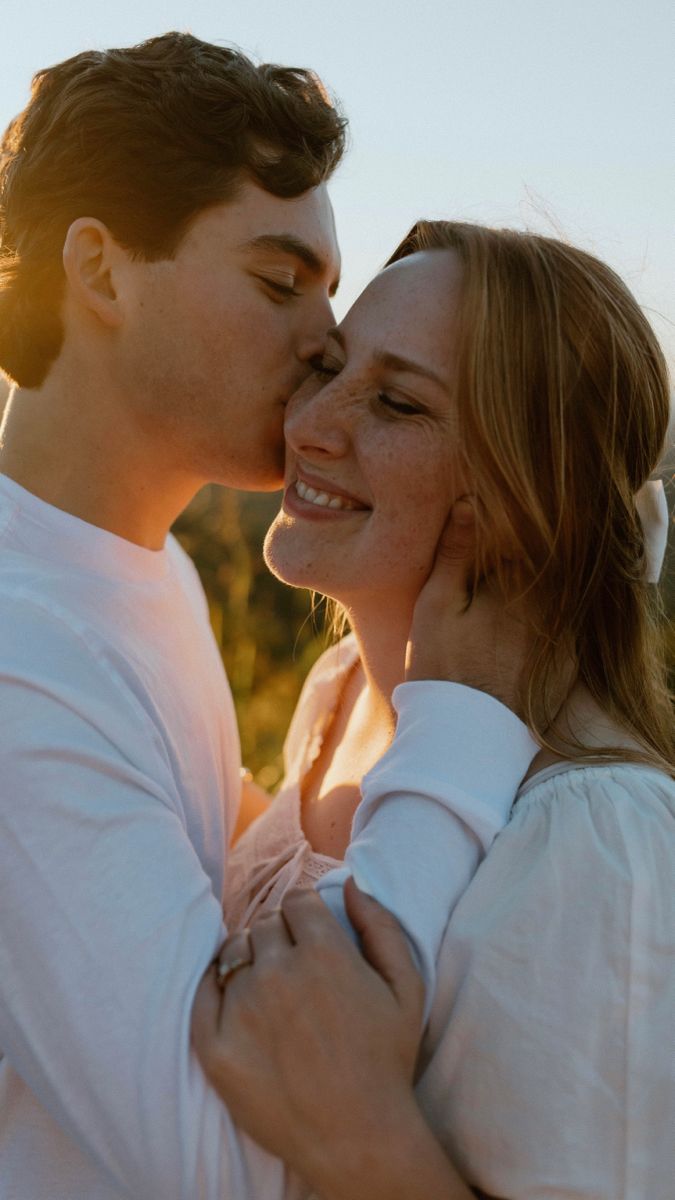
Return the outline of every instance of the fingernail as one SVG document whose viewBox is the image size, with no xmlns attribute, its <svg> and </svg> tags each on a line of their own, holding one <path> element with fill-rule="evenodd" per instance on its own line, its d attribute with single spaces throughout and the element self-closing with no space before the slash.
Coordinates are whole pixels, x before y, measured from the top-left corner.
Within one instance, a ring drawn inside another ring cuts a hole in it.
<svg viewBox="0 0 675 1200">
<path fill-rule="evenodd" d="M 452 513 L 452 519 L 458 526 L 466 527 L 474 523 L 474 512 L 470 503 L 460 501 L 454 507 Z"/>
</svg>

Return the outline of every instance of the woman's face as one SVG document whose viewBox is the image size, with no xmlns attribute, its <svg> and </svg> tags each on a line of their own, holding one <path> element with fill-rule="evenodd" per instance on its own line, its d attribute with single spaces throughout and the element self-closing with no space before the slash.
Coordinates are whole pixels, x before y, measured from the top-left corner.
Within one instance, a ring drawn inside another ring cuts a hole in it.
<svg viewBox="0 0 675 1200">
<path fill-rule="evenodd" d="M 287 460 L 283 507 L 266 537 L 265 558 L 273 572 L 290 584 L 314 589 L 352 606 L 366 593 L 412 604 L 430 569 L 437 543 L 451 505 L 466 489 L 458 466 L 456 413 L 451 396 L 454 366 L 454 336 L 460 279 L 460 264 L 452 251 L 433 250 L 415 254 L 385 269 L 362 293 L 339 328 L 328 334 L 325 352 L 314 373 L 291 399 L 286 416 Z"/>
</svg>

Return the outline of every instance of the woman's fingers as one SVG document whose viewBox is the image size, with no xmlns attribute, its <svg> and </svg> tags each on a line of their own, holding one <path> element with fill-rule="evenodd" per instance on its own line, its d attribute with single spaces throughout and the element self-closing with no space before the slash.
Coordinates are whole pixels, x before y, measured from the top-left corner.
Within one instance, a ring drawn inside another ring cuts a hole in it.
<svg viewBox="0 0 675 1200">
<path fill-rule="evenodd" d="M 196 1052 L 200 1058 L 205 1073 L 209 1074 L 210 1048 L 218 1030 L 222 1000 L 222 993 L 216 982 L 216 968 L 214 963 L 204 975 L 198 987 L 193 1004 L 191 1020 L 191 1040 Z"/>
<path fill-rule="evenodd" d="M 293 888 L 285 896 L 283 902 L 283 915 L 290 937 L 297 945 L 310 950 L 318 950 L 328 944 L 347 948 L 351 951 L 353 945 L 347 934 L 337 922 L 318 893 L 308 888 Z"/>
<path fill-rule="evenodd" d="M 222 992 L 236 972 L 252 964 L 254 956 L 249 930 L 245 929 L 227 938 L 221 949 L 216 966 L 216 981 Z"/>
<path fill-rule="evenodd" d="M 236 962 L 252 962 L 254 956 L 249 929 L 244 929 L 229 936 L 223 944 L 218 956 L 218 961 L 222 964 L 227 964 L 231 965 Z"/>
<path fill-rule="evenodd" d="M 476 552 L 476 518 L 473 498 L 469 494 L 457 500 L 451 510 L 438 545 L 436 558 L 437 562 L 453 564 L 472 562 Z"/>
<path fill-rule="evenodd" d="M 521 715 L 523 707 L 522 682 L 527 657 L 533 643 L 535 624 L 526 604 L 505 601 L 494 577 L 477 579 L 476 514 L 474 497 L 464 495 L 453 507 L 440 543 L 435 566 L 415 605 L 408 649 L 405 680 L 444 679 L 487 692 Z"/>
<path fill-rule="evenodd" d="M 451 510 L 438 543 L 433 569 L 424 590 L 428 601 L 432 602 L 441 593 L 445 603 L 456 601 L 461 608 L 465 605 L 468 593 L 473 583 L 476 555 L 476 518 L 473 498 L 467 495 L 456 501 Z"/>
<path fill-rule="evenodd" d="M 276 953 L 285 951 L 293 945 L 293 940 L 290 933 L 281 908 L 263 914 L 254 924 L 248 932 L 250 940 L 253 963 L 259 963 L 264 962 L 271 952 Z"/>
<path fill-rule="evenodd" d="M 475 581 L 476 545 L 476 520 L 473 497 L 466 495 L 456 501 L 452 508 L 438 544 L 433 569 L 417 600 L 406 655 L 406 680 L 445 677 L 443 666 L 443 650 L 437 655 L 436 650 L 448 617 L 456 619 L 466 611 Z"/>
<path fill-rule="evenodd" d="M 364 957 L 385 981 L 397 997 L 402 1011 L 409 1015 L 410 1020 L 421 1024 L 424 1005 L 424 988 L 422 980 L 414 965 L 405 936 L 398 922 L 392 914 L 359 888 L 351 875 L 346 882 L 344 892 L 347 915 L 359 936 Z"/>
</svg>

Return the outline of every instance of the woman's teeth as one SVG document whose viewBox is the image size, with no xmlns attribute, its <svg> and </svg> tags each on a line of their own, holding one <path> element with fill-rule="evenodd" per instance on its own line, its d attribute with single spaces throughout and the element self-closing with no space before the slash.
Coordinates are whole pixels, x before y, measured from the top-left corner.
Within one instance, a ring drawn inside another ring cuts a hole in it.
<svg viewBox="0 0 675 1200">
<path fill-rule="evenodd" d="M 333 509 L 353 509 L 358 506 L 351 501 L 343 497 L 314 489 L 300 480 L 296 480 L 295 488 L 299 496 L 307 502 L 323 507 L 327 507 Z"/>
</svg>

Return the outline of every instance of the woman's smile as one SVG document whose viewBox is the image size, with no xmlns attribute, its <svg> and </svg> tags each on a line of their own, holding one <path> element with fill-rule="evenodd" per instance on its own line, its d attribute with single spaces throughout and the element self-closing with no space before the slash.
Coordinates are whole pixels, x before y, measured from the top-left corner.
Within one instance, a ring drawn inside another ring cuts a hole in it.
<svg viewBox="0 0 675 1200">
<path fill-rule="evenodd" d="M 328 333 L 323 355 L 313 365 L 314 371 L 291 400 L 286 411 L 287 464 L 286 487 L 281 514 L 268 533 L 264 549 L 268 566 L 287 582 L 322 592 L 353 607 L 356 598 L 388 596 L 388 603 L 408 607 L 428 573 L 449 508 L 461 489 L 454 401 L 451 392 L 454 368 L 452 335 L 462 269 L 451 252 L 417 255 L 382 272 L 356 303 L 341 327 Z"/>
<path fill-rule="evenodd" d="M 288 485 L 284 498 L 284 508 L 293 515 L 312 519 L 333 518 L 340 515 L 371 511 L 370 506 L 332 481 L 325 480 L 318 476 L 302 471 L 298 466 L 296 479 Z"/>
</svg>

